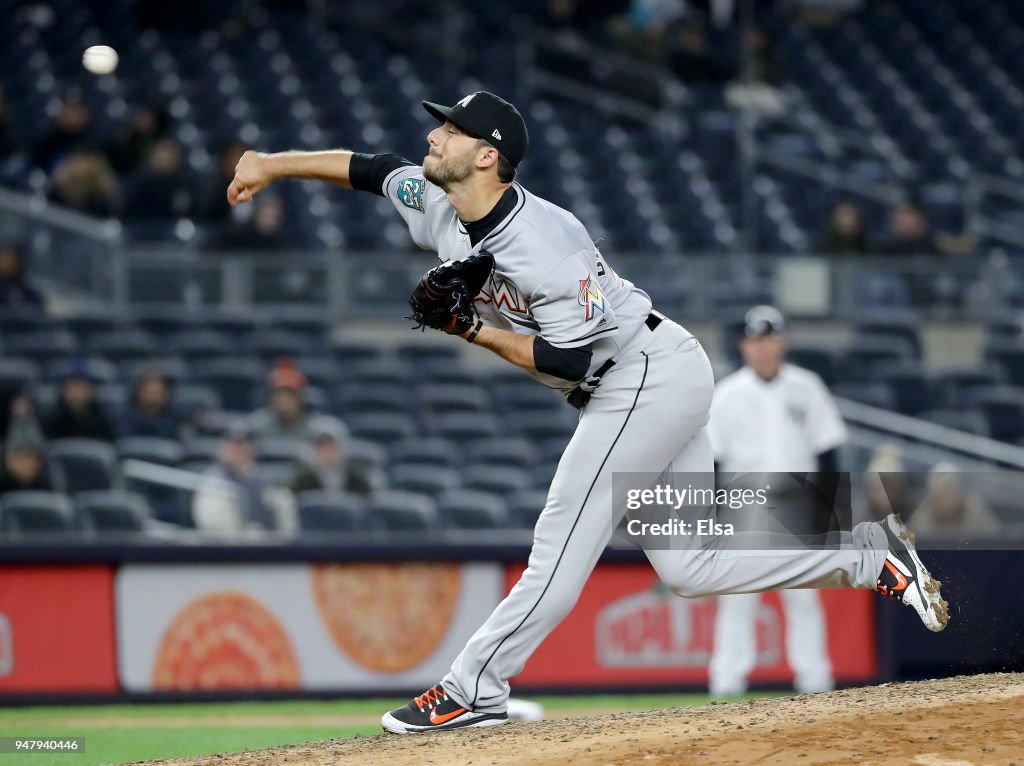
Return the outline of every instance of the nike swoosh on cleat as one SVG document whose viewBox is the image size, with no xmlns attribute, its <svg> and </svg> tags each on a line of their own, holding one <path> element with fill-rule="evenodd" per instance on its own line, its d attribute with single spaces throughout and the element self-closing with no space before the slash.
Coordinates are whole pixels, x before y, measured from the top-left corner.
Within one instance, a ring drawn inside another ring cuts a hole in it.
<svg viewBox="0 0 1024 766">
<path fill-rule="evenodd" d="M 886 560 L 885 567 L 897 578 L 897 585 L 889 589 L 893 591 L 902 591 L 907 587 L 908 582 L 904 575 L 890 562 Z"/>
<path fill-rule="evenodd" d="M 442 715 L 438 715 L 436 710 L 432 710 L 429 717 L 432 724 L 439 725 L 445 723 L 467 711 L 465 708 L 460 708 L 452 712 Z"/>
</svg>

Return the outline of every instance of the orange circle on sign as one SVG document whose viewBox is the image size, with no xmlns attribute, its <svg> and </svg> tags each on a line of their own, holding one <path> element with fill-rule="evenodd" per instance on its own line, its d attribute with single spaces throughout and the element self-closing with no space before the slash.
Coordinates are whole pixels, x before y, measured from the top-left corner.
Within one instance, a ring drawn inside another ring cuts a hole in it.
<svg viewBox="0 0 1024 766">
<path fill-rule="evenodd" d="M 300 684 L 299 665 L 289 638 L 282 624 L 265 606 L 246 594 L 233 591 L 222 591 L 205 595 L 189 603 L 177 613 L 164 633 L 154 664 L 153 688 L 163 690 L 297 688 Z"/>
<path fill-rule="evenodd" d="M 398 672 L 417 666 L 434 652 L 446 634 L 459 599 L 461 580 L 461 564 L 411 563 L 390 565 L 368 564 L 320 565 L 311 567 L 313 587 L 320 616 L 338 648 L 363 667 L 373 671 L 389 673 Z"/>
</svg>

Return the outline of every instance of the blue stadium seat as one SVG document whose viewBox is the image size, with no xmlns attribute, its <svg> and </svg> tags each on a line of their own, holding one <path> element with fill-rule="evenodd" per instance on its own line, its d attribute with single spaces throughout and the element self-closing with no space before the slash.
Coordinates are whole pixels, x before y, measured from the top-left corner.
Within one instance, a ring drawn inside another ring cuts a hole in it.
<svg viewBox="0 0 1024 766">
<path fill-rule="evenodd" d="M 93 490 L 106 490 L 120 487 L 121 479 L 116 451 L 112 445 L 101 441 L 86 439 L 69 439 L 53 440 L 46 445 L 46 462 L 53 476 L 59 477 L 60 485 L 69 494 Z"/>
<path fill-rule="evenodd" d="M 504 503 L 500 496 L 485 492 L 456 489 L 445 492 L 437 499 L 438 509 L 443 524 L 447 529 L 466 530 L 485 530 L 506 528 L 509 524 L 508 514 Z"/>
<path fill-rule="evenodd" d="M 531 483 L 530 475 L 526 470 L 509 467 L 501 467 L 490 464 L 475 464 L 469 463 L 461 472 L 464 488 L 494 493 L 503 496 L 530 487 Z"/>
<path fill-rule="evenodd" d="M 75 532 L 73 508 L 70 500 L 64 495 L 58 493 L 37 491 L 10 492 L 0 496 L 0 515 L 5 533 L 13 537 L 29 537 L 39 535 L 66 535 Z"/>
<path fill-rule="evenodd" d="M 404 490 L 434 496 L 446 491 L 459 487 L 461 483 L 459 473 L 454 469 L 416 463 L 396 463 L 389 468 L 390 486 L 395 489 Z"/>
<path fill-rule="evenodd" d="M 1019 388 L 998 386 L 989 388 L 976 388 L 967 395 L 967 404 L 981 412 L 987 420 L 991 437 L 1001 441 L 1016 443 L 1024 436 L 1024 395 Z"/>
<path fill-rule="evenodd" d="M 88 341 L 88 346 L 90 353 L 116 363 L 121 363 L 146 359 L 151 357 L 158 352 L 159 347 L 155 337 L 140 329 L 131 328 L 94 334 Z"/>
<path fill-rule="evenodd" d="M 331 533 L 364 532 L 366 528 L 365 502 L 357 496 L 343 492 L 319 490 L 313 490 L 300 493 L 295 497 L 300 530 L 304 533 Z"/>
<path fill-rule="evenodd" d="M 518 490 L 507 496 L 507 502 L 509 521 L 514 528 L 531 529 L 535 526 L 536 522 L 546 503 L 547 489 L 531 489 Z"/>
<path fill-rule="evenodd" d="M 450 384 L 448 385 L 423 385 L 416 388 L 415 397 L 418 406 L 424 411 L 430 413 L 461 412 L 483 412 L 489 409 L 489 404 L 487 395 L 480 387 L 468 384 L 460 385 Z"/>
<path fill-rule="evenodd" d="M 497 436 L 500 432 L 498 421 L 493 415 L 485 413 L 452 412 L 433 415 L 424 419 L 430 435 L 449 439 L 455 442 L 462 442 L 482 438 Z"/>
<path fill-rule="evenodd" d="M 43 364 L 56 360 L 63 360 L 73 356 L 78 352 L 78 345 L 76 339 L 68 331 L 59 329 L 20 333 L 12 337 L 5 338 L 6 353 L 12 356 L 19 357 Z"/>
<path fill-rule="evenodd" d="M 836 382 L 838 377 L 837 368 L 836 352 L 829 348 L 793 343 L 789 349 L 788 357 L 794 364 L 814 372 L 822 378 L 826 385 L 831 385 Z"/>
<path fill-rule="evenodd" d="M 345 420 L 353 436 L 381 444 L 387 445 L 407 439 L 414 435 L 417 431 L 415 422 L 410 416 L 392 412 L 365 412 L 361 413 L 345 413 Z"/>
<path fill-rule="evenodd" d="M 452 442 L 447 439 L 436 437 L 416 437 L 393 444 L 390 451 L 392 460 L 396 463 L 413 464 L 451 468 L 458 456 Z"/>
<path fill-rule="evenodd" d="M 136 437 L 124 437 L 117 441 L 115 446 L 119 460 L 123 461 L 130 459 L 138 460 L 166 466 L 176 466 L 183 461 L 185 453 L 184 447 L 176 440 L 153 437 Z"/>
<path fill-rule="evenodd" d="M 109 534 L 142 533 L 148 530 L 152 517 L 151 511 L 145 498 L 141 494 L 119 490 L 102 490 L 79 493 L 73 498 L 82 527 L 105 535 Z"/>
<path fill-rule="evenodd" d="M 499 437 L 484 439 L 471 442 L 465 449 L 465 458 L 467 462 L 525 469 L 530 469 L 537 460 L 537 448 L 527 439 L 515 437 Z"/>
<path fill-rule="evenodd" d="M 987 419 L 983 413 L 975 409 L 933 409 L 921 413 L 917 416 L 929 422 L 970 433 L 979 436 L 989 436 L 989 428 Z"/>
<path fill-rule="evenodd" d="M 207 386 L 216 392 L 225 406 L 232 410 L 241 411 L 248 409 L 252 390 L 263 383 L 267 370 L 259 361 L 246 357 L 229 357 L 196 362 L 192 367 L 194 382 Z"/>
<path fill-rule="evenodd" d="M 428 497 L 416 493 L 394 490 L 386 490 L 374 494 L 369 501 L 367 507 L 367 522 L 372 528 L 387 532 L 402 533 L 415 533 L 432 531 L 440 528 L 439 519 L 435 503 Z"/>
</svg>

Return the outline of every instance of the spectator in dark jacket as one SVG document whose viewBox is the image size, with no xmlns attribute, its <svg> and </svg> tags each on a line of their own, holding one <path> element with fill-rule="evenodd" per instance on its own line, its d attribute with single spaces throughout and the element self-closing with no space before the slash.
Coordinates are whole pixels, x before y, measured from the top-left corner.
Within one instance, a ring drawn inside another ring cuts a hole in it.
<svg viewBox="0 0 1024 766">
<path fill-rule="evenodd" d="M 72 93 L 67 96 L 61 105 L 54 122 L 53 129 L 34 145 L 32 156 L 33 164 L 48 174 L 63 160 L 74 152 L 89 149 L 92 116 L 88 106 L 78 93 Z"/>
<path fill-rule="evenodd" d="M 100 217 L 115 217 L 121 209 L 121 199 L 119 182 L 104 155 L 94 152 L 77 152 L 64 159 L 53 171 L 48 195 L 51 200 L 59 204 L 89 215 Z"/>
<path fill-rule="evenodd" d="M 166 377 L 156 372 L 143 372 L 134 383 L 130 401 L 123 415 L 120 425 L 120 435 L 126 437 L 142 436 L 175 439 L 180 437 L 181 420 L 171 404 L 171 387 Z"/>
<path fill-rule="evenodd" d="M 220 224 L 231 220 L 233 215 L 244 216 L 249 212 L 242 213 L 240 207 L 232 208 L 227 200 L 225 189 L 234 177 L 235 167 L 242 155 L 249 148 L 243 143 L 235 140 L 224 148 L 220 157 L 217 176 L 208 179 L 197 191 L 195 198 L 194 217 L 203 223 Z"/>
<path fill-rule="evenodd" d="M 163 138 L 154 144 L 146 160 L 146 166 L 129 185 L 129 191 L 126 196 L 125 219 L 138 221 L 175 221 L 189 213 L 191 193 L 183 165 L 183 154 L 181 146 L 173 139 Z"/>
<path fill-rule="evenodd" d="M 0 245 L 0 311 L 22 311 L 27 310 L 38 311 L 45 309 L 45 302 L 41 292 L 26 281 L 24 255 L 19 246 L 12 244 Z"/>
<path fill-rule="evenodd" d="M 825 254 L 836 254 L 865 253 L 869 250 L 862 214 L 860 208 L 852 202 L 844 201 L 836 204 L 830 212 L 828 224 L 817 241 L 816 248 L 818 252 Z"/>
<path fill-rule="evenodd" d="M 319 426 L 313 438 L 313 453 L 311 463 L 299 467 L 289 486 L 294 494 L 312 490 L 337 490 L 363 495 L 369 494 L 382 483 L 363 467 L 350 461 L 347 452 L 347 434 L 343 426 L 339 423 L 332 427 Z"/>
<path fill-rule="evenodd" d="M 166 132 L 169 120 L 167 112 L 160 106 L 150 104 L 139 107 L 124 124 L 116 130 L 107 149 L 107 154 L 113 168 L 120 173 L 130 173 L 139 169 L 147 159 L 154 144 Z"/>
<path fill-rule="evenodd" d="M 52 491 L 54 487 L 46 470 L 42 454 L 42 443 L 38 440 L 15 437 L 7 440 L 4 446 L 3 463 L 0 467 L 0 494 L 18 491 Z"/>
<path fill-rule="evenodd" d="M 70 438 L 89 438 L 112 442 L 115 437 L 115 430 L 112 422 L 101 403 L 96 399 L 93 382 L 82 364 L 73 363 L 62 377 L 60 395 L 53 409 L 43 423 L 43 429 L 47 439 Z"/>
</svg>

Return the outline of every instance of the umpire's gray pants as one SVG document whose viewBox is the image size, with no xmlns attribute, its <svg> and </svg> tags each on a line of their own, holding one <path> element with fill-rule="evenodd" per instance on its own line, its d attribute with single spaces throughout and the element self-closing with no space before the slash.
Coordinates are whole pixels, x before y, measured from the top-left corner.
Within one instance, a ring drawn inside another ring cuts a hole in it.
<svg viewBox="0 0 1024 766">
<path fill-rule="evenodd" d="M 662 471 L 713 474 L 713 456 L 706 426 L 713 390 L 713 373 L 706 355 L 694 337 L 674 322 L 664 321 L 653 331 L 643 328 L 623 351 L 582 413 L 578 426 L 562 457 L 536 528 L 528 566 L 518 583 L 471 638 L 442 683 L 457 702 L 475 711 L 504 712 L 509 694 L 508 679 L 518 673 L 541 642 L 571 610 L 625 510 L 612 508 L 612 480 L 615 473 L 658 473 Z M 728 551 L 706 538 L 677 550 L 647 550 L 648 558 L 665 584 L 677 594 L 687 597 L 805 587 L 874 587 L 887 552 L 884 533 L 878 525 L 863 524 L 854 529 L 852 545 L 839 550 L 737 550 L 734 538 Z"/>
</svg>

